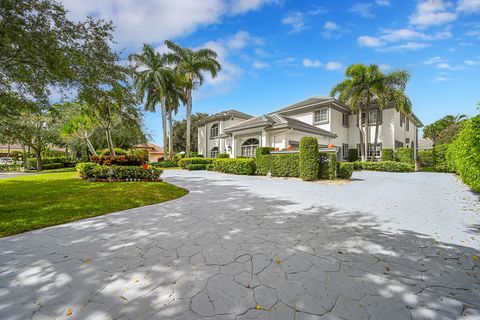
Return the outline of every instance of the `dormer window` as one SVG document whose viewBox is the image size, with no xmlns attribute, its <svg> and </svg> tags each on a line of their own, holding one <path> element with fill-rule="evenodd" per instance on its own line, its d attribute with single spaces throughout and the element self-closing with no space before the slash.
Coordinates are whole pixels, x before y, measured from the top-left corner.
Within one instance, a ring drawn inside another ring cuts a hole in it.
<svg viewBox="0 0 480 320">
<path fill-rule="evenodd" d="M 318 109 L 314 111 L 314 124 L 324 124 L 329 122 L 328 116 L 329 118 L 328 111 L 328 107 L 323 107 L 325 108 Z"/>
<path fill-rule="evenodd" d="M 219 127 L 218 123 L 216 123 L 212 125 L 210 129 L 210 137 L 213 138 L 217 137 L 219 134 Z"/>
</svg>

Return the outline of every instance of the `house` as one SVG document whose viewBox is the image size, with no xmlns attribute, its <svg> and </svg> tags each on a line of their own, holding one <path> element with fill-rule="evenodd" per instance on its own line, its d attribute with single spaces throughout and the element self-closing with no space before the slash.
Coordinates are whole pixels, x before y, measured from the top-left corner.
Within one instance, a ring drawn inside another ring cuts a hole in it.
<svg viewBox="0 0 480 320">
<path fill-rule="evenodd" d="M 217 157 L 218 153 L 227 153 L 232 157 L 243 156 L 247 157 L 254 156 L 256 148 L 262 146 L 269 146 L 280 150 L 284 149 L 293 150 L 298 149 L 300 139 L 305 136 L 313 136 L 317 138 L 320 148 L 334 149 L 337 153 L 337 160 L 347 160 L 348 150 L 354 148 L 358 150 L 360 156 L 362 152 L 360 145 L 360 133 L 358 127 L 358 115 L 353 113 L 346 105 L 331 97 L 312 97 L 270 113 L 256 117 L 233 110 L 224 111 L 203 119 L 198 128 L 198 153 L 208 157 Z M 390 148 L 408 147 L 417 149 L 418 143 L 418 128 L 423 126 L 420 120 L 413 114 L 406 115 L 395 110 L 393 104 L 381 110 L 373 103 L 364 113 L 362 127 L 367 121 L 369 134 L 368 157 L 372 156 L 374 150 L 373 145 L 376 120 L 379 116 L 379 131 L 376 157 L 380 158 L 382 148 Z"/>
<path fill-rule="evenodd" d="M 132 149 L 137 150 L 146 150 L 148 153 L 148 162 L 155 162 L 162 161 L 164 158 L 164 152 L 163 148 L 159 147 L 159 146 L 152 143 L 145 143 L 141 144 L 133 145 Z"/>
</svg>

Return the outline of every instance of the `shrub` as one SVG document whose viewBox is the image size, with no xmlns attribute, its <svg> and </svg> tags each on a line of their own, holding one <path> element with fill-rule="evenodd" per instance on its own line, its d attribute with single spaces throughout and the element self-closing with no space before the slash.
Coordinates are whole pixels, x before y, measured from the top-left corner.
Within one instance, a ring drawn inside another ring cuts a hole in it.
<svg viewBox="0 0 480 320">
<path fill-rule="evenodd" d="M 20 171 L 21 170 L 21 166 L 17 164 L 0 164 L 0 172 L 16 171 Z"/>
<path fill-rule="evenodd" d="M 133 155 L 143 159 L 144 162 L 147 162 L 148 160 L 148 154 L 149 156 L 148 150 L 144 149 L 130 149 L 128 153 L 129 155 Z"/>
<path fill-rule="evenodd" d="M 358 161 L 358 150 L 356 149 L 349 149 L 348 152 L 348 160 L 349 162 L 353 162 Z"/>
<path fill-rule="evenodd" d="M 67 161 L 65 157 L 52 157 L 48 158 L 42 158 L 42 161 L 41 159 L 43 169 L 47 169 L 49 167 L 45 167 L 46 165 L 51 164 L 63 164 L 60 168 L 64 166 L 68 166 L 70 162 L 71 161 Z M 26 164 L 26 168 L 30 170 L 34 170 L 37 169 L 37 162 L 36 158 L 28 158 Z"/>
<path fill-rule="evenodd" d="M 355 162 L 353 167 L 357 170 L 370 170 L 375 171 L 396 172 L 407 172 L 412 171 L 411 163 L 391 161 L 381 161 L 379 162 Z"/>
<path fill-rule="evenodd" d="M 178 159 L 178 164 L 181 168 L 186 169 L 188 165 L 193 164 L 204 164 L 204 165 L 208 164 L 212 164 L 215 159 L 211 158 L 203 158 L 198 157 L 194 158 L 183 158 L 179 160 Z"/>
<path fill-rule="evenodd" d="M 447 155 L 447 160 L 452 162 L 460 178 L 471 188 L 477 192 L 480 192 L 480 114 L 467 121 L 449 149 Z"/>
<path fill-rule="evenodd" d="M 254 175 L 256 170 L 255 165 L 255 159 L 251 158 L 229 158 L 227 159 L 216 159 L 213 163 L 214 167 L 214 171 L 242 175 Z"/>
<path fill-rule="evenodd" d="M 413 162 L 413 148 L 398 148 L 397 151 L 397 160 L 400 162 L 406 163 L 410 163 Z"/>
<path fill-rule="evenodd" d="M 384 161 L 394 161 L 395 159 L 394 154 L 394 150 L 391 148 L 386 148 L 381 150 L 381 160 Z"/>
<path fill-rule="evenodd" d="M 190 152 L 190 158 L 204 158 L 204 156 L 203 155 L 198 153 L 199 152 Z"/>
<path fill-rule="evenodd" d="M 321 179 L 325 179 L 332 180 L 336 179 L 336 155 L 332 153 L 319 153 L 319 167 L 318 178 Z"/>
<path fill-rule="evenodd" d="M 206 170 L 206 165 L 204 164 L 189 164 L 187 167 L 187 169 L 191 171 L 194 170 Z"/>
<path fill-rule="evenodd" d="M 143 169 L 142 167 L 128 166 L 123 166 L 111 165 L 113 166 L 101 165 L 95 164 L 95 166 L 86 177 L 87 178 L 93 177 L 99 179 L 112 179 L 119 180 L 134 179 L 154 181 L 159 179 L 163 171 L 159 168 L 151 167 L 147 169 Z"/>
<path fill-rule="evenodd" d="M 47 163 L 49 164 L 44 164 L 43 167 L 44 170 L 57 169 L 65 167 L 63 163 Z"/>
<path fill-rule="evenodd" d="M 143 157 L 135 155 L 121 155 L 119 156 L 93 156 L 90 158 L 91 162 L 97 163 L 101 165 L 110 165 L 131 166 L 138 166 L 143 165 L 144 161 Z"/>
<path fill-rule="evenodd" d="M 418 150 L 418 157 L 420 164 L 421 167 L 434 167 L 435 163 L 434 161 L 433 150 Z"/>
<path fill-rule="evenodd" d="M 256 160 L 257 174 L 262 175 L 267 175 L 269 171 L 272 176 L 281 177 L 299 177 L 299 154 L 279 154 L 277 155 L 259 155 Z"/>
<path fill-rule="evenodd" d="M 302 137 L 300 141 L 299 164 L 299 177 L 307 181 L 314 180 L 318 178 L 319 170 L 319 158 L 318 143 L 316 138 L 312 137 Z"/>
<path fill-rule="evenodd" d="M 338 168 L 337 173 L 338 177 L 344 179 L 350 179 L 353 173 L 354 167 L 354 163 L 348 162 L 339 162 L 338 164 Z"/>
<path fill-rule="evenodd" d="M 218 158 L 230 158 L 230 155 L 227 153 L 219 153 L 218 156 Z"/>
<path fill-rule="evenodd" d="M 206 170 L 209 171 L 214 171 L 214 165 L 212 164 L 207 164 L 206 166 Z"/>
<path fill-rule="evenodd" d="M 162 161 L 150 163 L 150 165 L 155 166 L 153 167 L 168 168 L 173 167 L 177 167 L 177 163 L 173 161 L 165 160 Z"/>
<path fill-rule="evenodd" d="M 92 171 L 95 167 L 99 166 L 98 164 L 91 162 L 81 162 L 83 163 L 79 163 L 76 165 L 76 169 L 78 173 L 82 178 L 86 178 L 90 176 Z"/>
<path fill-rule="evenodd" d="M 455 170 L 452 163 L 447 161 L 447 154 L 449 147 L 449 145 L 445 144 L 441 145 L 436 145 L 433 150 L 433 155 L 434 167 L 435 171 L 446 172 L 454 172 Z"/>
<path fill-rule="evenodd" d="M 116 156 L 125 155 L 127 155 L 127 151 L 124 150 L 120 148 L 114 148 L 114 149 Z M 99 156 L 111 156 L 110 151 L 109 149 L 104 149 L 100 152 Z"/>
<path fill-rule="evenodd" d="M 258 147 L 256 150 L 255 157 L 257 158 L 262 155 L 266 155 L 270 154 L 271 153 L 269 152 L 274 150 L 274 147 Z"/>
</svg>

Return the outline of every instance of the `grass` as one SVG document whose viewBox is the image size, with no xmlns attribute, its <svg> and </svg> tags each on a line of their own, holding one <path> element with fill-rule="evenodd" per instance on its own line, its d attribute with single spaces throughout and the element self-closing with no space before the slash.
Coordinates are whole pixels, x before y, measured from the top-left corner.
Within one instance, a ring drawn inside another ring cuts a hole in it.
<svg viewBox="0 0 480 320">
<path fill-rule="evenodd" d="M 163 182 L 90 182 L 77 178 L 77 174 L 70 169 L 66 171 L 51 172 L 39 174 L 4 179 L 0 179 L 0 237 L 11 235 L 45 227 L 60 224 L 132 208 L 158 203 L 178 198 L 188 193 L 185 189 Z"/>
</svg>

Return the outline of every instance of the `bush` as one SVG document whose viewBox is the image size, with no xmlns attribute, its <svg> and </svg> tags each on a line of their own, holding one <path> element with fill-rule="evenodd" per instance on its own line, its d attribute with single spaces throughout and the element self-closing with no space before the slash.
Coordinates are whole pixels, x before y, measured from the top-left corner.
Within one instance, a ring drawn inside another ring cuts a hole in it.
<svg viewBox="0 0 480 320">
<path fill-rule="evenodd" d="M 259 155 L 256 160 L 257 174 L 262 175 L 267 175 L 269 171 L 272 176 L 281 177 L 299 177 L 299 154 L 279 154 L 277 155 Z"/>
<path fill-rule="evenodd" d="M 418 150 L 418 158 L 421 167 L 434 167 L 435 163 L 434 161 L 433 150 Z"/>
<path fill-rule="evenodd" d="M 316 138 L 312 137 L 302 137 L 300 141 L 299 164 L 299 177 L 303 180 L 309 181 L 314 180 L 318 178 L 319 170 L 319 159 L 318 142 Z"/>
<path fill-rule="evenodd" d="M 445 144 L 443 145 L 436 145 L 433 150 L 433 155 L 434 167 L 435 171 L 444 172 L 454 172 L 455 170 L 453 164 L 453 163 L 447 161 L 447 154 L 449 147 L 449 145 Z"/>
<path fill-rule="evenodd" d="M 190 152 L 190 158 L 203 158 L 205 157 L 197 152 Z"/>
<path fill-rule="evenodd" d="M 66 157 L 52 157 L 48 158 L 42 158 L 42 161 L 41 159 L 43 169 L 47 169 L 49 167 L 45 167 L 46 165 L 51 164 L 61 164 L 63 165 L 59 168 L 66 166 L 68 166 L 71 162 L 66 160 Z M 30 170 L 36 170 L 37 168 L 37 159 L 35 158 L 28 158 L 26 164 L 26 168 Z"/>
<path fill-rule="evenodd" d="M 116 156 L 125 155 L 127 155 L 127 151 L 124 150 L 120 148 L 114 148 L 114 149 Z M 109 149 L 104 149 L 100 152 L 99 156 L 111 156 L 110 151 Z"/>
<path fill-rule="evenodd" d="M 255 159 L 251 158 L 230 158 L 226 159 L 216 159 L 213 163 L 214 167 L 214 171 L 242 175 L 254 175 L 256 170 Z"/>
<path fill-rule="evenodd" d="M 91 162 L 97 163 L 101 165 L 110 165 L 131 166 L 138 166 L 143 165 L 144 161 L 143 157 L 135 155 L 121 155 L 119 156 L 93 156 L 90 158 Z"/>
<path fill-rule="evenodd" d="M 350 179 L 353 173 L 354 168 L 354 164 L 350 162 L 339 162 L 338 164 L 338 168 L 337 173 L 338 177 L 344 179 Z"/>
<path fill-rule="evenodd" d="M 204 164 L 191 164 L 187 166 L 187 169 L 191 171 L 194 170 L 206 170 L 206 165 Z"/>
<path fill-rule="evenodd" d="M 128 166 L 123 166 L 111 165 L 113 166 L 101 165 L 95 164 L 95 166 L 85 178 L 109 179 L 120 180 L 134 179 L 154 181 L 159 179 L 163 171 L 159 168 L 151 167 L 147 169 L 143 169 L 142 167 Z"/>
<path fill-rule="evenodd" d="M 353 162 L 358 161 L 358 150 L 356 149 L 349 149 L 348 152 L 348 160 L 349 162 Z"/>
<path fill-rule="evenodd" d="M 394 154 L 394 150 L 391 148 L 386 148 L 381 150 L 381 160 L 384 161 L 394 161 L 395 159 Z"/>
<path fill-rule="evenodd" d="M 319 167 L 318 178 L 321 179 L 333 180 L 336 179 L 336 155 L 332 153 L 319 153 Z"/>
<path fill-rule="evenodd" d="M 256 150 L 255 157 L 257 158 L 262 155 L 266 155 L 270 154 L 271 153 L 269 152 L 274 150 L 274 147 L 258 147 Z"/>
<path fill-rule="evenodd" d="M 411 163 L 391 161 L 381 161 L 379 162 L 355 162 L 353 167 L 357 170 L 370 170 L 375 171 L 396 172 L 407 172 L 412 171 Z"/>
<path fill-rule="evenodd" d="M 165 160 L 162 161 L 150 163 L 150 165 L 155 166 L 153 167 L 168 168 L 173 167 L 177 167 L 177 163 L 173 161 Z"/>
<path fill-rule="evenodd" d="M 86 178 L 91 176 L 91 173 L 94 168 L 100 165 L 97 164 L 92 162 L 81 162 L 83 163 L 79 163 L 76 165 L 76 169 L 78 173 L 82 178 Z"/>
<path fill-rule="evenodd" d="M 57 169 L 65 167 L 63 163 L 47 163 L 49 164 L 44 164 L 43 167 L 44 170 Z"/>
<path fill-rule="evenodd" d="M 209 171 L 214 171 L 214 165 L 212 164 L 207 164 L 206 166 L 206 170 Z"/>
<path fill-rule="evenodd" d="M 208 164 L 212 164 L 215 159 L 211 158 L 203 158 L 198 157 L 194 158 L 183 158 L 179 160 L 178 159 L 178 164 L 181 168 L 186 169 L 188 165 L 193 164 L 204 164 L 204 165 Z"/>
<path fill-rule="evenodd" d="M 453 163 L 457 173 L 464 182 L 464 183 L 477 192 L 480 192 L 480 114 L 467 121 L 449 149 L 447 155 L 447 164 Z"/>
<path fill-rule="evenodd" d="M 230 158 L 230 155 L 227 153 L 219 153 L 218 156 L 218 158 Z"/>
<path fill-rule="evenodd" d="M 397 159 L 399 162 L 408 163 L 412 163 L 413 161 L 413 148 L 398 148 L 397 151 Z"/>
<path fill-rule="evenodd" d="M 0 164 L 0 172 L 4 172 L 19 171 L 21 170 L 21 166 L 17 164 Z"/>
</svg>

